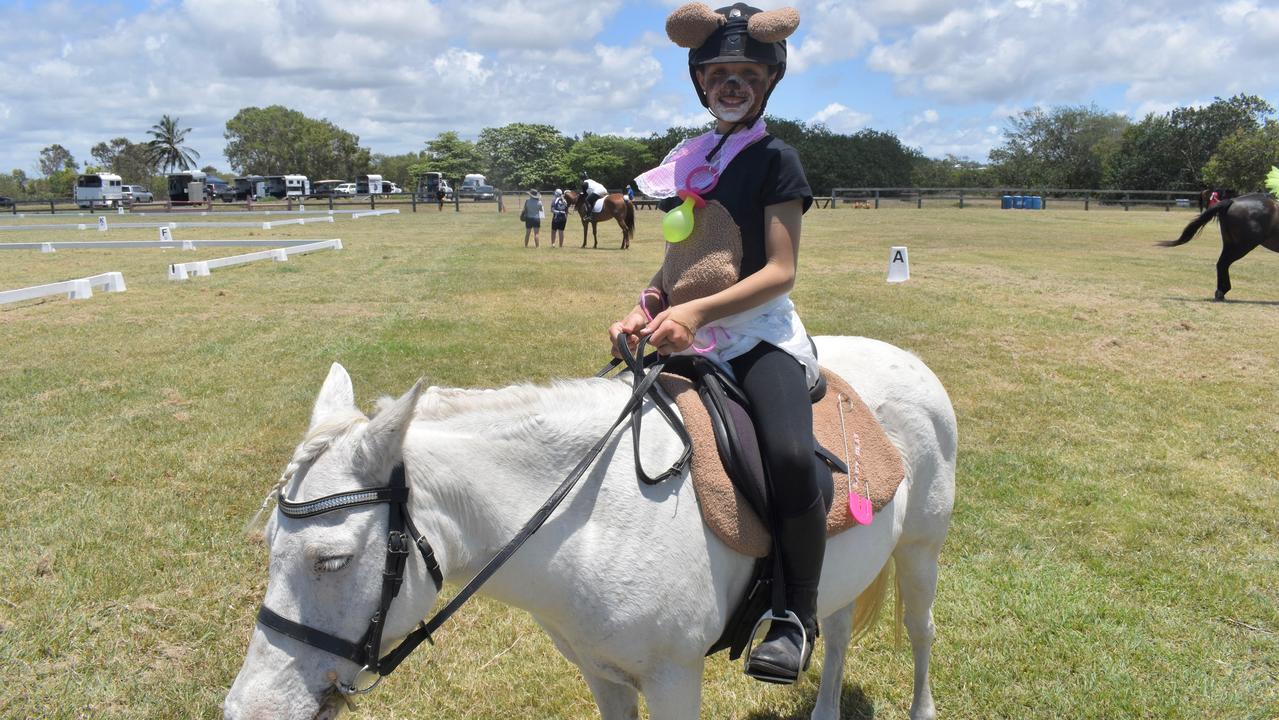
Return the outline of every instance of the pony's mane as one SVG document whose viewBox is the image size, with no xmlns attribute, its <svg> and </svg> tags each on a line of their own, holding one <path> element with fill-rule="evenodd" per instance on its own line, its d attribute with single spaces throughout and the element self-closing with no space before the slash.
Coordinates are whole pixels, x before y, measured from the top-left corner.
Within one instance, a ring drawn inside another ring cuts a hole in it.
<svg viewBox="0 0 1279 720">
<path fill-rule="evenodd" d="M 496 389 L 478 389 L 429 387 L 419 399 L 415 411 L 415 418 L 429 422 L 479 415 L 484 416 L 509 415 L 523 410 L 558 409 L 565 391 L 573 391 L 580 394 L 588 390 L 603 397 L 615 385 L 614 381 L 600 378 L 555 380 L 549 385 L 520 384 Z M 574 401 L 580 404 L 583 400 L 578 398 Z"/>
<path fill-rule="evenodd" d="M 247 525 L 247 529 L 255 528 L 269 507 L 272 500 L 277 497 L 294 477 L 301 467 L 312 462 L 327 450 L 332 444 L 369 420 L 364 414 L 355 409 L 351 409 L 348 414 L 326 419 L 308 431 L 301 443 L 296 447 L 292 458 L 279 478 L 266 495 L 260 507 Z"/>
</svg>

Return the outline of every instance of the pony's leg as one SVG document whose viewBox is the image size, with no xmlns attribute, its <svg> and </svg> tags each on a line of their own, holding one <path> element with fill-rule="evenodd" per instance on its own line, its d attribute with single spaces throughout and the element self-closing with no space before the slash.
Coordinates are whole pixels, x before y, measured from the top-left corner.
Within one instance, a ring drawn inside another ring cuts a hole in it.
<svg viewBox="0 0 1279 720">
<path fill-rule="evenodd" d="M 825 650 L 819 691 L 815 707 L 811 715 L 811 720 L 838 720 L 840 716 L 840 702 L 844 665 L 850 641 L 853 618 L 854 604 L 851 603 L 821 620 L 821 624 Z"/>
<path fill-rule="evenodd" d="M 597 222 L 593 220 L 591 223 L 591 229 L 593 241 L 592 249 L 598 249 L 598 237 Z"/>
<path fill-rule="evenodd" d="M 588 222 L 584 216 L 582 220 L 583 236 L 583 241 L 581 245 L 582 250 L 586 248 L 588 236 Z"/>
<path fill-rule="evenodd" d="M 583 672 L 584 678 L 597 704 L 600 714 L 601 720 L 639 720 L 638 691 L 631 686 L 615 682 L 600 676 Z"/>
<path fill-rule="evenodd" d="M 1223 248 L 1216 265 L 1217 273 L 1217 286 L 1214 300 L 1223 301 L 1231 288 L 1229 276 L 1229 266 L 1246 255 L 1258 245 L 1254 244 L 1237 244 L 1223 237 Z"/>
<path fill-rule="evenodd" d="M 899 546 L 894 552 L 906 628 L 911 645 L 914 664 L 914 691 L 910 715 L 911 720 L 934 720 L 936 713 L 930 687 L 929 672 L 930 652 L 935 635 L 932 608 L 936 593 L 940 542 L 918 542 Z"/>
<path fill-rule="evenodd" d="M 685 665 L 679 665 L 670 660 L 658 671 L 644 679 L 642 689 L 648 708 L 650 720 L 687 720 L 700 717 L 701 685 L 705 659 L 700 657 L 696 661 Z"/>
</svg>

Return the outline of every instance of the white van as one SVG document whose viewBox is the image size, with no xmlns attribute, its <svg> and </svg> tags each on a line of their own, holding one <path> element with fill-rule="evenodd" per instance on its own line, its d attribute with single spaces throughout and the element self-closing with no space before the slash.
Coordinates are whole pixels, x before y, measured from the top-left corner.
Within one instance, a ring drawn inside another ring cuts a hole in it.
<svg viewBox="0 0 1279 720">
<path fill-rule="evenodd" d="M 104 173 L 97 174 L 84 174 L 78 176 L 74 190 L 74 199 L 79 207 L 88 208 L 95 205 L 108 207 L 122 204 L 124 199 L 122 179 L 119 175 Z"/>
</svg>

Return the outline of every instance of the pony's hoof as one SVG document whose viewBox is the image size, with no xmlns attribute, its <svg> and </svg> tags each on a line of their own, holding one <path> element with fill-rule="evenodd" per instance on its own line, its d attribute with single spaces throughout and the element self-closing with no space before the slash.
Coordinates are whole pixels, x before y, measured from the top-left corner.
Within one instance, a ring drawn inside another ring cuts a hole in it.
<svg viewBox="0 0 1279 720">
<path fill-rule="evenodd" d="M 1219 302 L 1225 302 L 1225 294 L 1220 292 L 1216 292 L 1214 296 L 1214 301 Z"/>
</svg>

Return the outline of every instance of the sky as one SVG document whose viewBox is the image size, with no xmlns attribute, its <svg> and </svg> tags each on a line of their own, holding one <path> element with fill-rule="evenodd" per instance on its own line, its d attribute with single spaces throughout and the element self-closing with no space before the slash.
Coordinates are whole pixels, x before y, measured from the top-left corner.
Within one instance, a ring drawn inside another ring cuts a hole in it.
<svg viewBox="0 0 1279 720">
<path fill-rule="evenodd" d="M 224 124 L 243 107 L 281 104 L 355 133 L 373 153 L 394 154 L 423 150 L 427 141 L 448 130 L 474 140 L 482 129 L 517 122 L 547 123 L 574 137 L 586 132 L 638 136 L 711 120 L 692 92 L 685 53 L 665 37 L 665 17 L 682 2 L 666 0 L 433 0 L 246 0 L 47 2 L 0 0 L 0 173 L 18 169 L 37 177 L 39 149 L 61 143 L 83 164 L 93 144 L 122 136 L 139 143 L 164 113 L 178 118 L 203 164 L 226 170 Z M 836 132 L 887 131 L 931 157 L 949 154 L 981 161 L 1001 142 L 1010 116 L 1033 106 L 1093 105 L 1134 118 L 1247 92 L 1279 105 L 1279 0 L 1121 2 L 1117 0 L 898 0 L 872 3 L 843 0 L 755 0 L 764 10 L 789 5 L 800 10 L 801 26 L 789 41 L 787 73 L 768 104 L 771 115 L 824 124 Z"/>
</svg>

